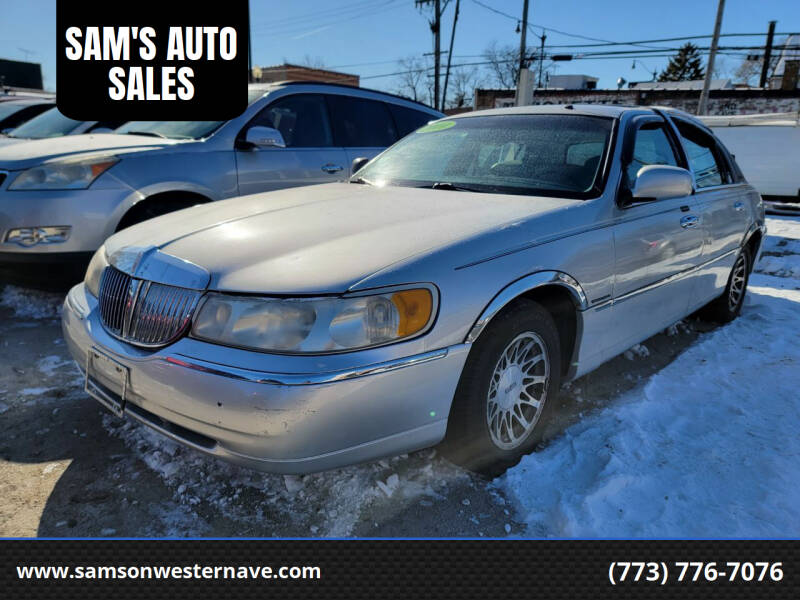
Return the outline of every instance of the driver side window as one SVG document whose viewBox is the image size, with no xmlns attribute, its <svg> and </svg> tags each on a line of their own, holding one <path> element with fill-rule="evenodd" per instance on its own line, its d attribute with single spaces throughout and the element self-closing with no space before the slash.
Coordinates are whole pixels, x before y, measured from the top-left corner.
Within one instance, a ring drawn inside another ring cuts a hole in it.
<svg viewBox="0 0 800 600">
<path fill-rule="evenodd" d="M 262 110 L 248 126 L 262 126 L 277 129 L 282 135 L 287 147 L 329 147 L 333 145 L 326 103 L 322 95 L 308 94 L 295 94 L 280 98 Z"/>
<path fill-rule="evenodd" d="M 664 124 L 659 122 L 647 122 L 637 130 L 634 142 L 632 159 L 626 168 L 625 175 L 629 190 L 632 190 L 639 170 L 644 166 L 653 165 L 659 165 L 678 166 L 678 162 L 671 144 L 664 128 Z"/>
</svg>

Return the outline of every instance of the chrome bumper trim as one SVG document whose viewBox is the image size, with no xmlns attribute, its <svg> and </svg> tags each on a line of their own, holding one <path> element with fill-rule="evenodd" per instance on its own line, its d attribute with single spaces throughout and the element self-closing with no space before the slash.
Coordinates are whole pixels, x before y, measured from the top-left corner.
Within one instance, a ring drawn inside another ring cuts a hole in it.
<svg viewBox="0 0 800 600">
<path fill-rule="evenodd" d="M 451 349 L 456 349 L 460 346 L 454 346 L 411 356 L 356 368 L 320 373 L 274 373 L 248 370 L 200 360 L 192 357 L 178 356 L 169 356 L 162 359 L 170 364 L 210 374 L 253 383 L 262 384 L 292 386 L 315 385 L 326 384 L 384 373 L 421 364 L 446 357 Z"/>
</svg>

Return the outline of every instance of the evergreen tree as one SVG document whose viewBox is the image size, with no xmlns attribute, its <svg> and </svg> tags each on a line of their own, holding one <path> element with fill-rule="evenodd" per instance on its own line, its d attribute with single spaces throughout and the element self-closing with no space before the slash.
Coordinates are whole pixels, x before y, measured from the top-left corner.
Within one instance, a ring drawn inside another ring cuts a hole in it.
<svg viewBox="0 0 800 600">
<path fill-rule="evenodd" d="M 681 47 L 674 57 L 670 59 L 669 63 L 659 76 L 659 81 L 683 81 L 704 79 L 705 73 L 702 64 L 701 56 L 697 46 L 691 43 L 687 43 Z"/>
</svg>

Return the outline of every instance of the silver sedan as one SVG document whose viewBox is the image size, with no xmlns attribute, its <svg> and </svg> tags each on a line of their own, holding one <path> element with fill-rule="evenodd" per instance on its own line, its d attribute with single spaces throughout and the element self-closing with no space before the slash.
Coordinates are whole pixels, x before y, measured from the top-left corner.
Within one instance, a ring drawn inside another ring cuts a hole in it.
<svg viewBox="0 0 800 600">
<path fill-rule="evenodd" d="M 492 110 L 427 124 L 368 163 L 350 181 L 241 197 L 170 214 L 113 235 L 95 255 L 83 283 L 72 289 L 65 302 L 62 325 L 71 352 L 83 370 L 87 392 L 118 415 L 132 417 L 189 446 L 242 465 L 281 473 L 301 473 L 332 468 L 440 444 L 454 460 L 485 473 L 499 473 L 536 445 L 561 383 L 579 376 L 698 309 L 715 321 L 732 321 L 742 308 L 748 278 L 765 232 L 762 200 L 744 179 L 734 160 L 708 129 L 686 114 L 669 110 L 571 105 Z"/>
</svg>

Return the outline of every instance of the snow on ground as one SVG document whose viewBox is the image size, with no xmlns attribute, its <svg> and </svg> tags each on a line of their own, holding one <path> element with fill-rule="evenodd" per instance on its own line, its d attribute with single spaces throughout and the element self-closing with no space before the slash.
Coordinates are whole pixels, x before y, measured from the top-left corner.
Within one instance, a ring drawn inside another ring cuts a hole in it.
<svg viewBox="0 0 800 600">
<path fill-rule="evenodd" d="M 52 319 L 60 317 L 64 298 L 64 294 L 34 290 L 10 285 L 6 285 L 0 293 L 0 306 L 8 307 L 14 311 L 14 316 L 24 319 Z"/>
<path fill-rule="evenodd" d="M 800 272 L 793 267 L 800 262 L 800 219 L 768 219 L 769 236 L 764 245 L 764 257 L 751 278 L 746 305 L 739 319 L 703 337 L 672 363 L 647 380 L 643 386 L 584 419 L 543 450 L 523 458 L 520 464 L 492 483 L 513 498 L 520 518 L 528 523 L 528 535 L 570 537 L 792 537 L 800 536 L 800 385 Z"/>
<path fill-rule="evenodd" d="M 156 472 L 173 491 L 174 498 L 182 507 L 208 505 L 242 524 L 273 522 L 283 530 L 287 521 L 293 523 L 301 535 L 338 537 L 350 535 L 364 508 L 373 503 L 415 499 L 442 499 L 447 493 L 448 486 L 469 475 L 437 456 L 434 449 L 337 470 L 303 476 L 273 475 L 237 467 L 175 443 L 130 419 L 123 422 L 110 415 L 104 415 L 104 426 L 111 433 L 121 438 L 150 469 Z"/>
</svg>

